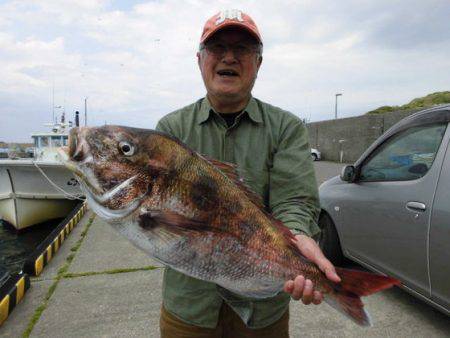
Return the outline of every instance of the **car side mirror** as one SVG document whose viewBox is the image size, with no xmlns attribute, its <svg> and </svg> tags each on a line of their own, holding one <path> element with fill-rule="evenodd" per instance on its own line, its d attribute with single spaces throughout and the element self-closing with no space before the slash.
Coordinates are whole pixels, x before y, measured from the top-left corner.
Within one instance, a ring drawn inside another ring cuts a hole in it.
<svg viewBox="0 0 450 338">
<path fill-rule="evenodd" d="M 354 182 L 355 178 L 356 171 L 354 166 L 352 165 L 347 165 L 342 169 L 340 177 L 342 181 L 349 182 Z"/>
</svg>

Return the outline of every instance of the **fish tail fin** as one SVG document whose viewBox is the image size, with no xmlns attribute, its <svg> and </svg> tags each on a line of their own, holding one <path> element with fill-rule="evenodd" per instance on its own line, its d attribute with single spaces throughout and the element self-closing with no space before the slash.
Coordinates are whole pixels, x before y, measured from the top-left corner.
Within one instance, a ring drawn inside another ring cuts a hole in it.
<svg viewBox="0 0 450 338">
<path fill-rule="evenodd" d="M 333 291 L 325 296 L 325 302 L 344 315 L 356 323 L 361 326 L 372 326 L 372 322 L 369 314 L 364 308 L 364 306 L 359 296 L 349 292 L 339 292 Z"/>
<path fill-rule="evenodd" d="M 361 326 L 371 326 L 371 321 L 370 316 L 365 309 L 360 297 L 369 295 L 401 283 L 398 280 L 393 278 L 362 271 L 336 268 L 336 272 L 341 277 L 341 282 L 332 285 L 332 291 L 326 295 L 325 301 L 334 308 Z"/>
</svg>

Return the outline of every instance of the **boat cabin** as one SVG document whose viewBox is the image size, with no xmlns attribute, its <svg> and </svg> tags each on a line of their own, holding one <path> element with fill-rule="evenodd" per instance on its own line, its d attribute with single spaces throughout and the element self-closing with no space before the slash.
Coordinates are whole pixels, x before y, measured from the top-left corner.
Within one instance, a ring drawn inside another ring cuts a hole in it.
<svg viewBox="0 0 450 338">
<path fill-rule="evenodd" d="M 68 133 L 61 134 L 47 133 L 43 133 L 41 134 L 33 134 L 32 136 L 34 143 L 34 156 L 35 160 L 42 161 L 58 161 L 58 148 L 68 145 Z"/>
<path fill-rule="evenodd" d="M 56 147 L 67 146 L 68 142 L 68 135 L 64 134 L 66 135 L 33 135 L 32 137 L 34 140 L 34 144 L 35 148 L 54 147 Z"/>
</svg>

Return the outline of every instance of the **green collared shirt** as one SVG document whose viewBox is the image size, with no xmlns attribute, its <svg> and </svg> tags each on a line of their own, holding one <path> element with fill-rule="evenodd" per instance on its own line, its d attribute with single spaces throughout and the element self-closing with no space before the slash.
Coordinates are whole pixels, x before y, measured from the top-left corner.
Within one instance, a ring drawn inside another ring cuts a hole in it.
<svg viewBox="0 0 450 338">
<path fill-rule="evenodd" d="M 295 232 L 302 232 L 312 236 L 319 232 L 316 222 L 320 210 L 316 180 L 310 154 L 307 129 L 298 117 L 286 111 L 263 102 L 252 97 L 244 110 L 236 119 L 234 125 L 228 128 L 224 120 L 211 106 L 207 98 L 203 98 L 192 104 L 167 115 L 159 121 L 156 129 L 176 137 L 198 152 L 218 160 L 237 164 L 241 175 L 255 192 L 261 195 L 267 210 Z M 282 292 L 275 297 L 264 299 L 252 299 L 240 297 L 214 284 L 190 277 L 166 267 L 163 283 L 163 303 L 166 310 L 186 322 L 198 326 L 212 328 L 216 326 L 222 301 L 226 301 L 239 315 L 249 327 L 258 328 L 268 326 L 280 318 L 287 309 L 290 297 Z"/>
</svg>

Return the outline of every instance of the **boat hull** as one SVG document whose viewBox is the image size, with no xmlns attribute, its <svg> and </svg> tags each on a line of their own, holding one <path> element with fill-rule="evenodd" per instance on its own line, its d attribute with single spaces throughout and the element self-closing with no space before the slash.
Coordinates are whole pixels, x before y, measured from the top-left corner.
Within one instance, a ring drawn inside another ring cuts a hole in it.
<svg viewBox="0 0 450 338">
<path fill-rule="evenodd" d="M 19 231 L 35 224 L 41 223 L 52 219 L 64 217 L 74 208 L 78 201 L 74 196 L 80 198 L 82 194 L 78 183 L 73 176 L 72 173 L 59 163 L 41 163 L 30 160 L 5 160 L 0 162 L 0 218 L 6 221 Z M 59 189 L 54 186 L 55 184 Z"/>
</svg>

